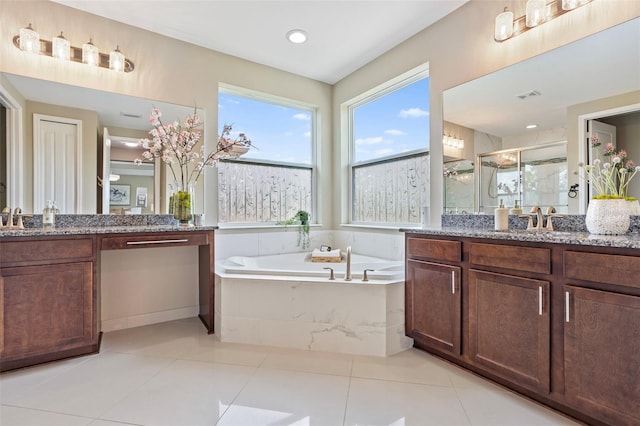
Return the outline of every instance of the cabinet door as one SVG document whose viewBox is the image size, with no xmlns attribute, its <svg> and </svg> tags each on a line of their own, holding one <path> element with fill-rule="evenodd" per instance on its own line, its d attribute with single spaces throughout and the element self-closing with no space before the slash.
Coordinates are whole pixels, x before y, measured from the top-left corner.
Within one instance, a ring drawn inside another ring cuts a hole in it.
<svg viewBox="0 0 640 426">
<path fill-rule="evenodd" d="M 70 351 L 77 348 L 97 343 L 95 320 L 95 292 L 93 280 L 93 262 L 80 262 L 75 263 L 9 268 L 0 269 L 3 283 L 1 297 L 3 313 L 4 347 L 2 353 L 2 369 L 15 368 L 13 363 L 25 358 L 42 356 L 50 360 L 52 353 Z"/>
<path fill-rule="evenodd" d="M 460 268 L 452 266 L 409 260 L 407 264 L 406 291 L 406 322 L 407 334 L 420 344 L 460 355 L 461 351 L 460 341 L 461 337 L 461 311 Z"/>
<path fill-rule="evenodd" d="M 565 354 L 565 396 L 575 407 L 598 416 L 609 424 L 624 425 L 640 425 L 640 297 L 567 286 L 566 291 L 564 350 Z"/>
<path fill-rule="evenodd" d="M 538 280 L 474 270 L 469 270 L 469 347 L 471 362 L 488 371 L 521 385 L 540 392 L 548 393 L 550 380 L 550 344 L 549 281 Z"/>
</svg>

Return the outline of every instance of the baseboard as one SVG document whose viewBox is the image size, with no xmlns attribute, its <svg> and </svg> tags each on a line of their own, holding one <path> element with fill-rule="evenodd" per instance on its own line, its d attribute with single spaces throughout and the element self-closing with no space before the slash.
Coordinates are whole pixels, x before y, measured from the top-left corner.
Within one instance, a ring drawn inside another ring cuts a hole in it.
<svg viewBox="0 0 640 426">
<path fill-rule="evenodd" d="M 192 307 L 187 307 L 163 311 L 147 313 L 138 315 L 101 321 L 101 332 L 107 332 L 114 331 L 169 321 L 193 317 L 198 316 L 199 312 L 199 306 L 190 306 Z"/>
</svg>

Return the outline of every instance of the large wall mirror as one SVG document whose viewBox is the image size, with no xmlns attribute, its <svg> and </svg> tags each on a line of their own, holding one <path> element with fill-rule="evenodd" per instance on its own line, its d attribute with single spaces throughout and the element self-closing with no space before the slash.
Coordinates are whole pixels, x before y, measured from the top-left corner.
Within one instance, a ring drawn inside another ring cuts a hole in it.
<svg viewBox="0 0 640 426">
<path fill-rule="evenodd" d="M 143 150 L 138 140 L 149 136 L 149 115 L 153 107 L 159 107 L 166 122 L 182 119 L 193 112 L 193 107 L 165 103 L 4 73 L 0 73 L 3 86 L 13 94 L 22 112 L 22 120 L 17 123 L 22 134 L 20 151 L 25 168 L 19 174 L 25 178 L 18 185 L 12 184 L 7 171 L 21 166 L 10 163 L 15 156 L 4 154 L 18 151 L 16 132 L 5 138 L 9 129 L 4 119 L 9 116 L 7 108 L 0 111 L 3 117 L 0 144 L 0 177 L 3 207 L 11 199 L 23 199 L 22 207 L 26 213 L 40 213 L 47 199 L 56 197 L 62 213 L 149 214 L 167 212 L 164 187 L 160 162 L 134 165 L 134 160 L 140 157 Z M 21 197 L 11 196 L 11 188 L 22 188 Z"/>
<path fill-rule="evenodd" d="M 555 148 L 566 146 L 567 170 L 554 172 L 569 176 L 570 185 L 579 181 L 572 173 L 577 167 L 578 161 L 586 161 L 588 125 L 604 123 L 617 129 L 617 148 L 626 150 L 636 163 L 640 162 L 640 17 L 575 42 L 445 91 L 444 96 L 444 132 L 446 136 L 464 140 L 464 147 L 455 152 L 445 149 L 445 173 L 455 167 L 468 170 L 468 162 L 476 162 L 479 155 L 496 151 L 527 149 L 527 153 L 535 155 L 532 147 L 556 143 Z M 476 198 L 472 211 L 493 211 L 489 201 L 479 204 L 478 191 L 499 192 L 499 187 L 479 189 L 479 185 L 466 185 L 462 183 L 474 180 L 470 177 L 460 179 L 464 174 L 451 174 L 445 181 L 445 212 L 452 213 L 469 210 L 468 200 Z M 566 209 L 570 214 L 577 214 L 585 210 L 588 191 L 580 181 L 582 204 L 569 198 Z M 640 196 L 640 182 L 636 181 L 629 195 Z M 463 208 L 450 204 L 450 200 L 467 200 Z M 554 152 L 550 159 L 560 158 L 564 156 Z M 565 200 L 566 194 L 558 195 L 554 200 Z M 558 186 L 558 191 L 566 191 L 565 186 Z M 474 181 L 478 182 L 478 166 Z M 469 191 L 476 191 L 472 198 Z"/>
</svg>

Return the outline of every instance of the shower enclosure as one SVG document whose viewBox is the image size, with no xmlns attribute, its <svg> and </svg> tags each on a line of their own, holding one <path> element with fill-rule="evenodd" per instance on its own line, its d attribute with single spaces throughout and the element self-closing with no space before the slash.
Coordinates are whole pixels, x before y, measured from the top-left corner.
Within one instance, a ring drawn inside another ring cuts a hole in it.
<svg viewBox="0 0 640 426">
<path fill-rule="evenodd" d="M 568 213 L 568 172 L 565 141 L 549 144 L 530 147 L 497 151 L 478 155 L 476 163 L 476 172 L 478 177 L 477 188 L 477 203 L 479 213 L 493 214 L 495 208 L 499 206 L 501 199 L 507 208 L 514 207 L 516 200 L 526 214 L 534 206 L 546 207 L 553 206 L 558 213 Z"/>
</svg>

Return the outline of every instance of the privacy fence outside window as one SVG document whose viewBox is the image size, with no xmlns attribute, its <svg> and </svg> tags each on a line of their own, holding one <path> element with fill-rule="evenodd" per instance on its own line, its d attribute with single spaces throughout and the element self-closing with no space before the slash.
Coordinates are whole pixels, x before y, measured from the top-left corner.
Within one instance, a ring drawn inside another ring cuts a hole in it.
<svg viewBox="0 0 640 426">
<path fill-rule="evenodd" d="M 314 144 L 315 110 L 279 100 L 275 101 L 255 94 L 222 89 L 219 95 L 219 127 L 231 123 L 234 132 L 244 132 L 252 141 L 254 148 L 238 159 L 221 161 L 218 166 L 218 219 L 220 223 L 272 223 L 291 219 L 300 209 L 309 212 L 313 221 L 315 188 L 313 148 Z"/>
</svg>

